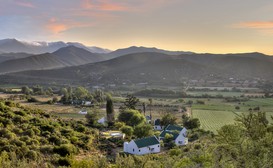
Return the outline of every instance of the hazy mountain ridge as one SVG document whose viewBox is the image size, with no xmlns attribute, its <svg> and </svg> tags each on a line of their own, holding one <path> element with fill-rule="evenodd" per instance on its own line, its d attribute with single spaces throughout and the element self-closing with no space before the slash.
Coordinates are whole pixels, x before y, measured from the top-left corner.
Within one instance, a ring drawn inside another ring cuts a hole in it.
<svg viewBox="0 0 273 168">
<path fill-rule="evenodd" d="M 193 54 L 193 52 L 185 51 L 187 52 L 181 51 L 171 51 L 160 49 L 153 47 L 154 48 L 143 47 L 131 46 L 131 47 L 119 49 L 116 50 L 107 54 L 106 53 L 106 57 L 110 58 L 114 58 L 125 55 L 137 53 L 141 53 L 150 52 L 161 53 L 169 55 L 173 55 L 188 54 Z"/>
<path fill-rule="evenodd" d="M 21 58 L 25 58 L 30 56 L 33 54 L 21 53 L 0 53 L 0 63 L 8 60 L 18 59 Z"/>
<path fill-rule="evenodd" d="M 10 52 L 16 53 L 21 52 L 35 54 L 50 53 L 54 52 L 59 49 L 65 47 L 71 46 L 72 45 L 77 47 L 82 48 L 94 53 L 108 53 L 111 51 L 110 50 L 97 47 L 89 47 L 82 44 L 81 43 L 69 42 L 66 43 L 61 41 L 55 42 L 42 42 L 37 41 L 31 42 L 21 41 L 14 39 L 2 39 L 4 40 L 0 40 L 0 51 L 6 53 L 12 53 Z"/>
<path fill-rule="evenodd" d="M 68 46 L 60 49 L 55 52 L 51 53 L 46 53 L 38 55 L 34 55 L 22 58 L 3 61 L 0 65 L 0 73 L 7 73 L 31 70 L 52 69 L 57 68 L 80 65 L 88 63 L 97 62 L 101 61 L 104 59 L 98 54 L 92 53 L 81 48 L 76 47 L 72 46 Z"/>
<path fill-rule="evenodd" d="M 168 85 L 173 84 L 178 85 L 187 80 L 210 80 L 236 78 L 244 80 L 249 80 L 257 78 L 271 80 L 273 80 L 273 64 L 272 57 L 260 57 L 259 55 L 237 54 L 218 55 L 214 54 L 195 54 L 169 55 L 158 53 L 138 53 L 134 54 L 131 54 L 105 61 L 77 66 L 52 70 L 38 71 L 28 71 L 11 74 L 5 77 L 9 79 L 16 78 L 29 78 L 45 82 L 49 80 L 64 83 L 70 82 L 81 83 L 90 83 L 95 85 L 102 84 L 135 84 L 142 83 Z"/>
</svg>

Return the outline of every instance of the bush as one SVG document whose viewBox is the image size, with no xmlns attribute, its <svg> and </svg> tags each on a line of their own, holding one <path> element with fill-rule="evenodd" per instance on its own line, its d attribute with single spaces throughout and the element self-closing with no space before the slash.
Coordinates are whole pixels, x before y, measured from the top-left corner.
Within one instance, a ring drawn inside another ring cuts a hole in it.
<svg viewBox="0 0 273 168">
<path fill-rule="evenodd" d="M 77 153 L 77 149 L 71 144 L 62 144 L 64 145 L 54 147 L 53 150 L 53 152 L 58 154 L 64 157 L 65 156 Z"/>
<path fill-rule="evenodd" d="M 41 146 L 40 149 L 41 153 L 45 154 L 49 154 L 53 153 L 53 146 L 49 145 L 44 145 L 46 146 Z"/>
<path fill-rule="evenodd" d="M 26 153 L 26 157 L 29 159 L 33 160 L 37 160 L 38 155 L 37 152 L 33 151 L 34 150 L 30 150 Z"/>
<path fill-rule="evenodd" d="M 69 159 L 67 158 L 61 158 L 58 160 L 58 164 L 61 166 L 67 166 L 67 167 L 71 166 L 71 163 Z"/>
<path fill-rule="evenodd" d="M 39 102 L 39 100 L 33 97 L 30 97 L 28 100 L 28 102 L 32 103 L 33 102 Z"/>
</svg>

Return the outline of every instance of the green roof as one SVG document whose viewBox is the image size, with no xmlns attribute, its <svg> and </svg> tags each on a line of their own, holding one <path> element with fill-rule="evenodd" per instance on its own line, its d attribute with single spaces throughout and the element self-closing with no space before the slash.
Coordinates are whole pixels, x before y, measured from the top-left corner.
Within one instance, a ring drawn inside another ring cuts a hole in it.
<svg viewBox="0 0 273 168">
<path fill-rule="evenodd" d="M 179 135 L 180 134 L 175 131 L 167 131 L 165 130 L 161 132 L 159 136 L 159 137 L 164 138 L 165 138 L 165 136 L 167 133 L 173 135 L 173 139 L 175 140 Z"/>
<path fill-rule="evenodd" d="M 155 145 L 160 143 L 158 139 L 154 136 L 150 136 L 152 137 L 148 137 L 140 139 L 134 140 L 134 141 L 136 144 L 138 148 L 140 148 L 148 146 Z"/>
<path fill-rule="evenodd" d="M 180 132 L 183 128 L 181 126 L 175 125 L 169 125 L 164 129 L 166 130 L 175 131 L 176 130 Z"/>
</svg>

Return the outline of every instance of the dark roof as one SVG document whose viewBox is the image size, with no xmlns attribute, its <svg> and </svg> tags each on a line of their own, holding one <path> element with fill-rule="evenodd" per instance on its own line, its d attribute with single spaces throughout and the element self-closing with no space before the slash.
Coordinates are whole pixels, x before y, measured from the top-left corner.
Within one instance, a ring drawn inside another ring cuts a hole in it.
<svg viewBox="0 0 273 168">
<path fill-rule="evenodd" d="M 160 123 L 160 119 L 156 119 L 154 122 L 154 125 L 162 125 Z"/>
<path fill-rule="evenodd" d="M 173 135 L 173 140 L 175 140 L 179 135 L 180 134 L 175 131 L 167 131 L 165 130 L 160 133 L 159 137 L 164 138 L 165 138 L 165 136 L 167 133 Z"/>
<path fill-rule="evenodd" d="M 183 128 L 181 126 L 175 125 L 168 125 L 165 129 L 165 130 L 169 130 L 174 131 L 176 130 L 180 132 Z"/>
<path fill-rule="evenodd" d="M 138 148 L 146 147 L 148 146 L 155 145 L 160 143 L 158 139 L 154 136 L 150 136 L 152 137 L 148 137 L 140 139 L 134 140 L 134 141 L 136 144 Z"/>
</svg>

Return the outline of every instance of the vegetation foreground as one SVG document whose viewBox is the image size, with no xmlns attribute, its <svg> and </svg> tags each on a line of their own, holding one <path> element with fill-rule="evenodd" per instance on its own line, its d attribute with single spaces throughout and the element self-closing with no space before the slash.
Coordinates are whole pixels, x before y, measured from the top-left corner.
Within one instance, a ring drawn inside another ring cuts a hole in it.
<svg viewBox="0 0 273 168">
<path fill-rule="evenodd" d="M 9 101 L 0 101 L 0 153 L 0 166 L 5 168 L 14 167 L 56 167 L 60 166 L 67 167 L 114 167 L 118 168 L 127 167 L 217 167 L 273 167 L 273 126 L 268 123 L 265 113 L 259 112 L 251 112 L 247 115 L 243 114 L 237 117 L 234 124 L 224 126 L 218 131 L 218 135 L 211 134 L 200 129 L 192 129 L 188 134 L 190 142 L 187 146 L 179 147 L 174 147 L 159 154 L 148 155 L 140 156 L 128 155 L 120 153 L 113 157 L 110 156 L 102 146 L 106 145 L 106 149 L 111 148 L 116 148 L 115 144 L 117 142 L 104 139 L 99 137 L 99 129 L 83 121 L 65 120 L 48 114 L 40 110 L 30 109 Z"/>
</svg>

